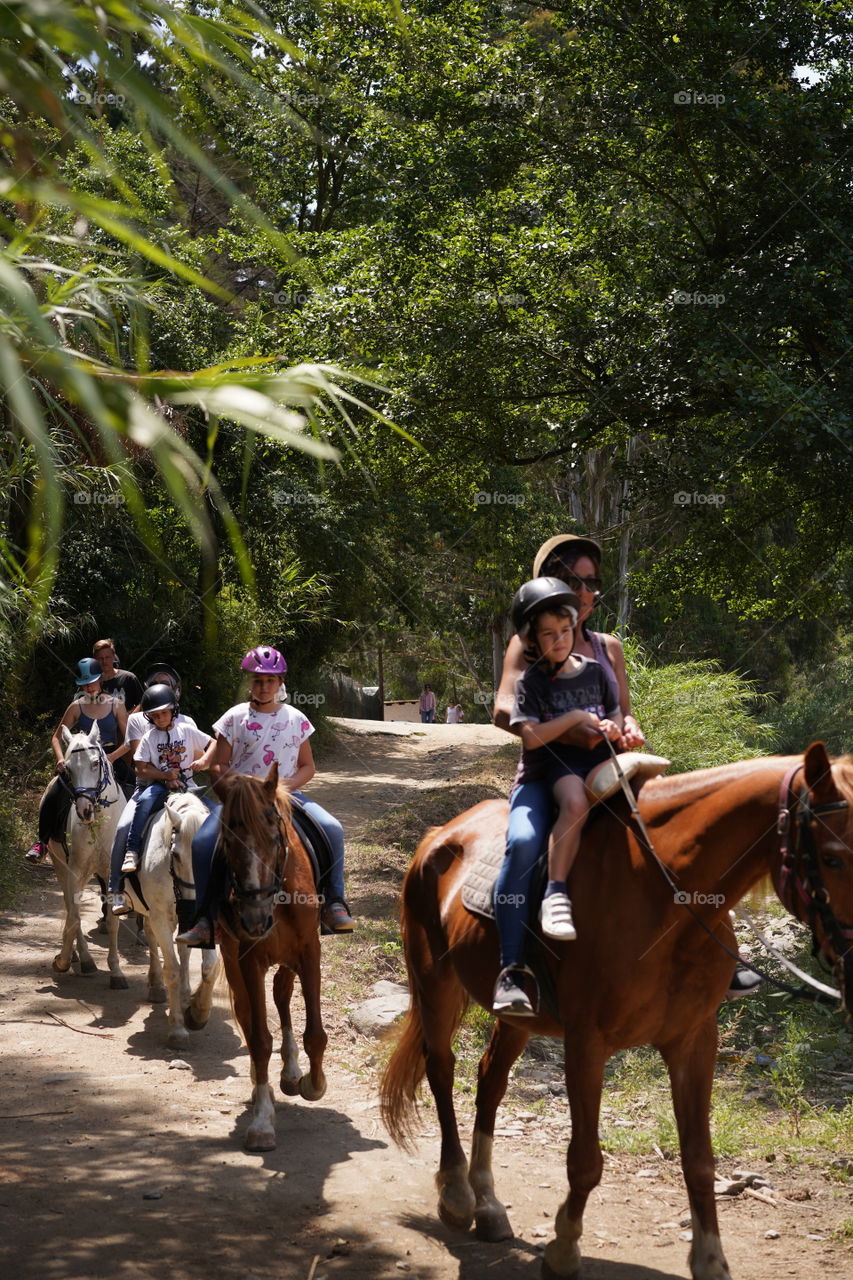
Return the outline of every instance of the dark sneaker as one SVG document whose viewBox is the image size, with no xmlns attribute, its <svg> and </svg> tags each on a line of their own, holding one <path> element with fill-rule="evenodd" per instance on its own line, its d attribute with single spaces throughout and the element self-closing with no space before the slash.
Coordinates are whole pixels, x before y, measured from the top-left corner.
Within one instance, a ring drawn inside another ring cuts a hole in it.
<svg viewBox="0 0 853 1280">
<path fill-rule="evenodd" d="M 177 935 L 175 941 L 180 944 L 191 946 L 201 946 L 209 949 L 213 943 L 212 931 L 210 921 L 205 917 L 201 917 L 193 927 Z"/>
<path fill-rule="evenodd" d="M 509 1013 L 525 1016 L 534 1016 L 535 1012 L 529 998 L 521 985 L 525 971 L 517 968 L 508 967 L 500 972 L 494 991 L 492 1010 L 493 1014 L 504 1014 Z"/>
<path fill-rule="evenodd" d="M 325 904 L 321 912 L 321 931 L 326 934 L 349 933 L 354 930 L 355 923 L 349 912 L 348 905 L 342 900 L 336 900 Z"/>
<path fill-rule="evenodd" d="M 48 849 L 46 845 L 37 840 L 26 852 L 24 856 L 26 860 L 34 864 L 42 861 L 48 854 Z"/>
<path fill-rule="evenodd" d="M 738 964 L 735 969 L 726 998 L 735 999 L 753 992 L 765 982 L 762 976 L 743 965 Z"/>
</svg>

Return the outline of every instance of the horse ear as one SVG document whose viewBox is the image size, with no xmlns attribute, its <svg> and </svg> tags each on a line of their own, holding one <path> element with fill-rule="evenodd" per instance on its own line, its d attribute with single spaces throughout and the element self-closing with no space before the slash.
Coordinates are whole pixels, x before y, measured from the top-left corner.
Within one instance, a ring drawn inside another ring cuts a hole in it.
<svg viewBox="0 0 853 1280">
<path fill-rule="evenodd" d="M 88 735 L 88 739 L 91 745 L 93 745 L 99 742 L 101 737 L 98 720 L 94 720 Z"/>
<path fill-rule="evenodd" d="M 264 790 L 270 797 L 274 799 L 277 791 L 279 771 L 278 766 L 278 762 L 274 760 L 270 768 L 264 783 Z"/>
<path fill-rule="evenodd" d="M 806 783 L 816 803 L 824 803 L 837 798 L 838 794 L 832 775 L 831 764 L 824 743 L 819 741 L 811 744 L 806 752 L 804 760 L 804 775 Z"/>
<path fill-rule="evenodd" d="M 73 736 L 69 728 L 64 723 L 61 727 L 61 734 L 63 745 L 67 746 Z"/>
</svg>

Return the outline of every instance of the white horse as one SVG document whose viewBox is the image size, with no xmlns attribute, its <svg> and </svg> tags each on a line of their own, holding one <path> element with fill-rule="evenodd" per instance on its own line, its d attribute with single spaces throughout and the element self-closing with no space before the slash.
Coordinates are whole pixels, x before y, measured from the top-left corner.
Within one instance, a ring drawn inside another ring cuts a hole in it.
<svg viewBox="0 0 853 1280">
<path fill-rule="evenodd" d="M 192 839 L 208 815 L 208 809 L 197 795 L 187 792 L 168 795 L 164 808 L 151 824 L 143 850 L 138 873 L 139 893 L 128 876 L 123 886 L 136 912 L 146 916 L 149 946 L 148 997 L 154 1004 L 168 1000 L 169 1047 L 186 1049 L 190 1041 L 189 1030 L 198 1030 L 206 1026 L 212 1006 L 214 986 L 220 967 L 215 949 L 203 949 L 201 980 L 194 993 L 190 992 L 190 949 L 181 946 L 179 960 L 173 943 L 177 920 L 176 891 L 194 906 L 195 897 L 191 856 Z"/>
<path fill-rule="evenodd" d="M 66 766 L 62 779 L 73 798 L 66 831 L 66 848 L 59 840 L 49 839 L 48 848 L 65 900 L 65 916 L 61 949 L 52 962 L 54 971 L 62 973 L 69 971 L 76 947 L 82 974 L 88 975 L 97 971 L 81 927 L 80 904 L 86 897 L 86 887 L 93 876 L 97 876 L 107 885 L 110 856 L 116 825 L 126 802 L 101 745 L 99 725 L 95 720 L 89 732 L 72 733 L 64 724 L 62 730 Z M 125 989 L 128 984 L 121 970 L 117 945 L 118 919 L 108 912 L 108 962 L 111 989 Z"/>
</svg>

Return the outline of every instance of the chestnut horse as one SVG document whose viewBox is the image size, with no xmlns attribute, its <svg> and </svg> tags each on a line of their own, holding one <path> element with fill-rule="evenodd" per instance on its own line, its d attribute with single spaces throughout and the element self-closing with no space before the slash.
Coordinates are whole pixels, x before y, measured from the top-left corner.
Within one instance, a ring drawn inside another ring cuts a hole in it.
<svg viewBox="0 0 853 1280">
<path fill-rule="evenodd" d="M 508 806 L 499 800 L 481 803 L 423 839 L 402 890 L 402 928 L 411 992 L 410 1009 L 382 1081 L 382 1115 L 392 1136 L 404 1146 L 411 1140 L 419 1086 L 425 1074 L 434 1095 L 442 1137 L 438 1187 L 441 1220 L 492 1241 L 513 1236 L 506 1213 L 495 1196 L 491 1164 L 495 1117 L 510 1071 L 532 1032 L 562 1038 L 572 1127 L 567 1162 L 569 1193 L 556 1216 L 555 1237 L 544 1251 L 544 1277 L 578 1277 L 583 1209 L 602 1172 L 598 1125 L 605 1062 L 617 1050 L 650 1043 L 659 1050 L 668 1068 L 693 1227 L 690 1267 L 693 1280 L 731 1280 L 718 1233 L 710 1126 L 710 1104 L 717 1043 L 716 1012 L 731 979 L 735 944 L 728 910 L 769 872 L 784 905 L 809 926 L 838 979 L 850 1010 L 853 1000 L 853 759 L 830 762 L 821 742 L 800 758 L 757 759 L 646 782 L 639 794 L 640 811 L 666 875 L 639 836 L 621 792 L 589 822 L 569 885 L 579 934 L 576 943 L 539 943 L 544 997 L 537 1017 L 504 1016 L 497 1021 L 479 1069 L 470 1167 L 460 1143 L 454 1110 L 452 1038 L 470 997 L 489 1010 L 500 961 L 494 924 L 468 914 L 459 896 L 465 869 L 480 847 L 504 839 Z"/>
<path fill-rule="evenodd" d="M 289 792 L 278 781 L 278 766 L 274 763 L 266 779 L 236 774 L 227 775 L 216 788 L 223 797 L 218 855 L 224 858 L 227 879 L 225 899 L 218 915 L 221 949 L 236 1016 L 250 1051 L 253 1086 L 253 1113 L 244 1146 L 251 1151 L 271 1150 L 276 1146 L 273 1094 L 267 1078 L 273 1040 L 267 1024 L 265 977 L 270 966 L 278 966 L 273 983 L 273 994 L 282 1025 L 282 1071 L 279 1084 L 283 1093 L 313 1101 L 322 1098 L 327 1087 L 322 1062 L 328 1038 L 322 1024 L 320 1001 L 320 972 L 319 899 L 309 858 L 290 820 Z M 299 976 L 307 1015 L 303 1040 L 311 1071 L 302 1075 L 289 1011 L 295 976 Z"/>
</svg>

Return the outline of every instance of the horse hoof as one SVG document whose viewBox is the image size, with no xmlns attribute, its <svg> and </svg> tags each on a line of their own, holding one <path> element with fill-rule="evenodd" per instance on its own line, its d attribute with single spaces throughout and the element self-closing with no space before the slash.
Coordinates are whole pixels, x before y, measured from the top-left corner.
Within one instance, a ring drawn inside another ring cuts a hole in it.
<svg viewBox="0 0 853 1280">
<path fill-rule="evenodd" d="M 287 1078 L 282 1074 L 280 1081 L 280 1088 L 282 1093 L 287 1096 L 299 1096 L 301 1091 L 301 1085 L 302 1077 L 292 1078 Z"/>
<path fill-rule="evenodd" d="M 167 993 L 165 987 L 161 985 L 150 986 L 148 993 L 148 1001 L 153 1004 L 161 1004 L 167 1002 Z"/>
<path fill-rule="evenodd" d="M 209 1015 L 202 1017 L 197 1016 L 190 1006 L 184 1011 L 184 1024 L 187 1029 L 191 1031 L 200 1031 L 206 1026 Z"/>
<path fill-rule="evenodd" d="M 71 967 L 70 962 L 64 965 L 60 964 L 60 956 L 57 954 L 52 963 L 52 968 L 54 972 L 61 973 L 67 973 Z"/>
<path fill-rule="evenodd" d="M 443 1224 L 453 1229 L 465 1232 L 469 1231 L 474 1219 L 473 1211 L 461 1213 L 452 1211 L 442 1199 L 438 1204 L 438 1216 Z"/>
<path fill-rule="evenodd" d="M 306 1073 L 299 1081 L 298 1088 L 300 1096 L 307 1101 L 318 1101 L 325 1095 L 327 1084 L 325 1076 L 322 1077 L 321 1083 L 319 1088 L 316 1090 L 312 1084 L 310 1074 Z"/>
<path fill-rule="evenodd" d="M 274 1150 L 276 1146 L 275 1134 L 269 1130 L 262 1130 L 254 1133 L 250 1129 L 246 1135 L 245 1150 L 252 1152 L 262 1152 Z"/>
<path fill-rule="evenodd" d="M 82 961 L 80 965 L 80 974 L 86 976 L 90 976 L 97 973 L 97 966 L 94 961 L 90 960 Z"/>
<path fill-rule="evenodd" d="M 541 1272 L 542 1280 L 579 1280 L 581 1273 L 581 1255 L 577 1244 L 567 1245 L 556 1239 L 549 1242 L 541 1263 Z M 557 1269 L 551 1264 L 563 1261 L 564 1256 L 569 1270 Z"/>
<path fill-rule="evenodd" d="M 110 976 L 110 989 L 117 990 L 123 990 L 128 989 L 129 984 L 127 979 L 122 975 L 114 974 Z M 92 967 L 92 971 L 96 970 L 94 964 Z M 84 970 L 84 972 L 89 972 L 88 970 Z"/>
<path fill-rule="evenodd" d="M 513 1238 L 514 1234 L 507 1215 L 504 1209 L 500 1207 L 480 1211 L 475 1216 L 475 1233 L 478 1239 L 491 1243 L 495 1243 Z"/>
<path fill-rule="evenodd" d="M 186 1050 L 189 1046 L 190 1042 L 190 1038 L 187 1032 L 184 1028 L 176 1028 L 169 1032 L 167 1040 L 167 1047 L 171 1049 L 177 1049 Z"/>
</svg>

